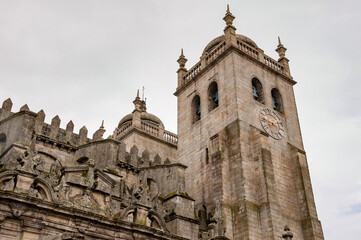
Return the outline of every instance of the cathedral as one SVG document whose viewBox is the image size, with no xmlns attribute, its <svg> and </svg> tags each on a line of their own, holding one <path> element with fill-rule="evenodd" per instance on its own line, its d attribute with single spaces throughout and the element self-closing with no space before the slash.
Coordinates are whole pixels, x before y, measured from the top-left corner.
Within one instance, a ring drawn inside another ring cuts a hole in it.
<svg viewBox="0 0 361 240">
<path fill-rule="evenodd" d="M 324 239 L 321 223 L 318 218 L 299 123 L 293 88 L 296 82 L 291 75 L 285 48 L 279 39 L 276 51 L 279 56 L 278 60 L 271 58 L 250 38 L 236 33 L 236 29 L 233 25 L 234 17 L 228 7 L 224 18 L 225 24 L 224 35 L 215 38 L 204 48 L 199 61 L 192 67 L 186 68 L 187 60 L 182 51 L 177 61 L 179 65 L 177 72 L 178 85 L 174 93 L 178 102 L 178 134 L 167 131 L 161 119 L 147 111 L 146 101 L 137 94 L 133 102 L 135 110 L 122 118 L 111 136 L 103 138 L 105 130 L 102 125 L 91 137 L 84 126 L 76 134 L 71 120 L 64 129 L 60 128 L 60 118 L 56 115 L 49 124 L 44 122 L 45 111 L 32 112 L 26 104 L 17 112 L 13 111 L 10 98 L 4 101 L 0 110 L 0 240 L 32 240 L 95 239 L 130 240 L 155 239 L 174 240 L 179 239 L 266 240 L 319 240 Z"/>
</svg>

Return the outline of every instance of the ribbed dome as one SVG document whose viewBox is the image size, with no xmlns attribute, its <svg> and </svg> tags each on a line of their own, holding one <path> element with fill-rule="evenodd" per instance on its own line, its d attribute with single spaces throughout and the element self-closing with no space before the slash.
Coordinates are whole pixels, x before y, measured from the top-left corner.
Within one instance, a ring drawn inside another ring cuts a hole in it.
<svg viewBox="0 0 361 240">
<path fill-rule="evenodd" d="M 156 116 L 150 113 L 146 112 L 141 112 L 141 120 L 144 121 L 150 121 L 151 123 L 156 125 L 164 129 L 164 125 L 162 121 Z M 130 113 L 121 119 L 118 125 L 118 128 L 121 128 L 122 125 L 130 121 L 132 121 L 133 117 L 133 113 Z"/>
<path fill-rule="evenodd" d="M 225 35 L 222 35 L 212 40 L 205 48 L 202 54 L 203 56 L 207 51 L 208 53 L 212 51 L 214 47 L 215 47 L 220 43 L 225 40 Z M 252 40 L 244 35 L 236 34 L 237 38 L 237 40 L 243 41 L 244 42 L 255 48 L 258 48 L 257 44 Z"/>
</svg>

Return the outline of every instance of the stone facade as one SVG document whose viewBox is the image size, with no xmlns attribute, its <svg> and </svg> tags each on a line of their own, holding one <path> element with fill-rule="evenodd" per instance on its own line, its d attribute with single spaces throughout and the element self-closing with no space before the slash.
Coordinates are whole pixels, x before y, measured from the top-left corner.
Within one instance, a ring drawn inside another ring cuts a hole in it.
<svg viewBox="0 0 361 240">
<path fill-rule="evenodd" d="M 227 8 L 225 34 L 208 43 L 199 62 L 187 71 L 185 65 L 187 60 L 182 53 L 178 61 L 178 86 L 175 94 L 178 99 L 178 135 L 165 130 L 164 125 L 158 117 L 147 112 L 146 102 L 137 95 L 134 101 L 134 111 L 121 119 L 113 134 L 107 139 L 102 138 L 105 131 L 103 125 L 89 139 L 86 127 L 82 127 L 78 133 L 73 132 L 74 125 L 71 120 L 64 129 L 60 128 L 60 117 L 54 117 L 49 125 L 44 122 L 45 112 L 34 113 L 25 105 L 17 112 L 12 112 L 12 103 L 10 99 L 5 100 L 0 111 L 0 239 L 130 239 L 293 239 L 323 239 L 322 228 L 316 212 L 305 152 L 303 146 L 293 89 L 294 84 L 285 55 L 286 48 L 280 42 L 276 50 L 280 56 L 278 62 L 269 57 L 251 39 L 235 33 L 236 29 L 232 24 L 234 17 Z"/>
</svg>

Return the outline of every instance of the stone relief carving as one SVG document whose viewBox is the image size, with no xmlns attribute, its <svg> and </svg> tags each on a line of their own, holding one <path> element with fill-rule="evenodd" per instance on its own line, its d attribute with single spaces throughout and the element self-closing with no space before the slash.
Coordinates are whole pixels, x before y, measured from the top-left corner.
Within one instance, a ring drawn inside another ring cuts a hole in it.
<svg viewBox="0 0 361 240">
<path fill-rule="evenodd" d="M 79 206 L 96 211 L 100 209 L 100 207 L 98 203 L 95 199 L 91 190 L 87 188 L 83 191 L 83 194 L 77 195 L 75 196 L 71 199 L 69 199 L 73 202 L 74 206 Z"/>
<path fill-rule="evenodd" d="M 13 216 L 17 218 L 23 215 L 28 209 L 29 208 L 25 205 L 20 203 L 13 202 L 9 204 L 10 208 L 12 212 Z"/>
<path fill-rule="evenodd" d="M 4 182 L 0 185 L 0 189 L 6 191 L 13 191 L 15 189 L 16 185 L 16 178 L 17 176 L 16 175 L 12 176 L 10 179 L 3 181 Z"/>
</svg>

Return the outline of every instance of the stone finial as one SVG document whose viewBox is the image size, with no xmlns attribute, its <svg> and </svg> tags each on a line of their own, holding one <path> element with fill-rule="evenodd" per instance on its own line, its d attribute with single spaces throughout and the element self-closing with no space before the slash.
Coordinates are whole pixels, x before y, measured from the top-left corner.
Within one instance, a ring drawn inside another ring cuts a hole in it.
<svg viewBox="0 0 361 240">
<path fill-rule="evenodd" d="M 179 64 L 179 68 L 181 69 L 185 68 L 185 65 L 188 60 L 186 59 L 183 53 L 183 47 L 181 50 L 181 54 L 178 59 L 177 61 Z"/>
<path fill-rule="evenodd" d="M 103 139 L 103 136 L 106 130 L 104 128 L 104 120 L 103 120 L 101 125 L 99 129 L 93 134 L 93 140 L 99 140 Z"/>
<path fill-rule="evenodd" d="M 53 126 L 59 128 L 61 120 L 60 119 L 58 115 L 56 115 L 51 121 L 51 126 Z"/>
<path fill-rule="evenodd" d="M 142 101 L 140 100 L 139 93 L 139 88 L 137 91 L 137 95 L 134 101 L 133 102 L 135 109 L 134 108 L 133 112 L 136 111 L 137 111 L 141 112 L 142 106 Z"/>
<path fill-rule="evenodd" d="M 283 235 L 282 233 L 282 238 L 286 239 L 287 240 L 291 240 L 293 238 L 293 234 L 290 229 L 289 226 L 286 225 L 284 228 L 285 233 Z"/>
<path fill-rule="evenodd" d="M 45 118 L 45 116 L 46 116 L 44 111 L 41 109 L 37 114 L 36 121 L 40 122 L 44 122 Z"/>
<path fill-rule="evenodd" d="M 228 27 L 233 27 L 235 29 L 233 25 L 232 26 L 233 22 L 233 21 L 235 18 L 232 14 L 229 9 L 229 5 L 227 3 L 227 10 L 225 15 L 223 19 L 226 23 L 227 27 L 226 25 L 226 29 Z"/>
<path fill-rule="evenodd" d="M 74 124 L 71 119 L 66 126 L 66 131 L 73 132 L 74 128 Z"/>
<path fill-rule="evenodd" d="M 84 125 L 79 131 L 80 143 L 81 144 L 82 144 L 86 143 L 87 139 L 88 130 L 87 129 Z"/>
<path fill-rule="evenodd" d="M 185 67 L 186 62 L 188 61 L 185 57 L 183 53 L 183 47 L 181 50 L 181 54 L 178 59 L 177 61 L 179 65 L 179 69 L 177 70 L 178 78 L 178 87 L 182 86 L 184 83 L 184 76 L 186 75 L 187 71 L 187 69 Z"/>
<path fill-rule="evenodd" d="M 9 98 L 5 100 L 2 105 L 2 109 L 6 111 L 10 112 L 13 104 L 10 98 Z"/>
<path fill-rule="evenodd" d="M 286 74 L 290 75 L 289 62 L 288 64 L 289 60 L 285 57 L 285 53 L 287 49 L 288 48 L 285 48 L 281 42 L 280 37 L 278 37 L 278 45 L 276 49 L 275 50 L 279 55 L 279 57 L 278 62 L 282 64 L 284 66 L 284 70 Z"/>
<path fill-rule="evenodd" d="M 27 104 L 23 105 L 20 109 L 20 111 L 30 111 L 30 110 Z"/>
<path fill-rule="evenodd" d="M 275 51 L 278 52 L 280 59 L 285 57 L 285 53 L 287 49 L 288 48 L 285 48 L 281 42 L 280 37 L 278 37 L 278 45 Z"/>
</svg>

